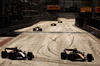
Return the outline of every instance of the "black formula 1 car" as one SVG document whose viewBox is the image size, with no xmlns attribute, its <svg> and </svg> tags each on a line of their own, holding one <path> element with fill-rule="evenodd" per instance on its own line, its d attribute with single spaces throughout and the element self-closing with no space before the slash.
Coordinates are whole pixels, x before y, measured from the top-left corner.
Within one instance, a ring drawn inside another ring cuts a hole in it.
<svg viewBox="0 0 100 66">
<path fill-rule="evenodd" d="M 33 53 L 31 52 L 26 53 L 20 50 L 16 47 L 14 48 L 6 48 L 4 49 L 6 50 L 1 52 L 1 57 L 3 58 L 7 58 L 13 60 L 26 60 L 24 59 L 28 58 L 28 60 L 32 60 L 34 57 Z"/>
<path fill-rule="evenodd" d="M 84 55 L 84 51 L 83 53 L 79 51 L 75 48 L 76 49 L 65 49 L 64 52 L 61 52 L 61 59 L 63 60 L 67 59 L 73 61 L 86 61 L 87 60 L 89 62 L 93 62 L 91 61 L 95 59 L 93 58 L 92 54 L 90 54 Z M 67 51 L 70 51 L 68 55 L 67 52 Z"/>
<path fill-rule="evenodd" d="M 36 27 L 32 29 L 34 30 L 32 31 L 42 31 L 42 28 L 38 27 Z"/>
<path fill-rule="evenodd" d="M 58 23 L 62 23 L 62 21 L 58 21 Z"/>
<path fill-rule="evenodd" d="M 56 24 L 54 23 L 52 23 L 51 26 L 56 26 Z"/>
</svg>

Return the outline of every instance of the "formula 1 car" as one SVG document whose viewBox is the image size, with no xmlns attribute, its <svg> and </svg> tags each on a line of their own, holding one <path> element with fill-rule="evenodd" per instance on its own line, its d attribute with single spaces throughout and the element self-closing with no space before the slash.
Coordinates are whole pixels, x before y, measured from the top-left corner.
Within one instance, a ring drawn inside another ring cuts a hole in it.
<svg viewBox="0 0 100 66">
<path fill-rule="evenodd" d="M 32 29 L 34 30 L 32 31 L 42 31 L 42 28 L 38 27 L 36 27 Z"/>
<path fill-rule="evenodd" d="M 24 50 L 24 52 L 20 50 L 16 47 L 14 48 L 6 48 L 4 49 L 6 50 L 1 52 L 1 57 L 3 58 L 7 58 L 13 60 L 26 60 L 24 59 L 28 58 L 28 60 L 32 60 L 34 57 L 33 53 L 32 52 L 28 52 L 27 55 Z M 8 51 L 9 51 L 9 52 L 8 53 Z"/>
<path fill-rule="evenodd" d="M 62 23 L 62 21 L 58 21 L 58 23 Z"/>
<path fill-rule="evenodd" d="M 56 24 L 54 23 L 52 23 L 51 26 L 56 26 Z"/>
<path fill-rule="evenodd" d="M 63 60 L 67 59 L 73 61 L 86 61 L 87 60 L 89 62 L 93 62 L 91 61 L 95 59 L 93 57 L 92 54 L 88 54 L 86 55 L 88 56 L 84 55 L 84 51 L 83 53 L 79 51 L 75 48 L 76 49 L 65 49 L 64 52 L 61 52 L 61 59 Z M 67 51 L 72 51 L 68 54 L 67 55 Z"/>
</svg>

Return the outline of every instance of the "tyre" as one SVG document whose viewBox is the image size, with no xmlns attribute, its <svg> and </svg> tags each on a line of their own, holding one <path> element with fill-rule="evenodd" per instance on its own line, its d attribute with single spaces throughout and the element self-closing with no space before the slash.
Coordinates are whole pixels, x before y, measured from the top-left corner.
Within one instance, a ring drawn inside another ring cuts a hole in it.
<svg viewBox="0 0 100 66">
<path fill-rule="evenodd" d="M 34 59 L 34 54 L 33 56 L 32 52 L 28 52 L 27 55 L 28 60 L 32 60 L 33 57 Z"/>
<path fill-rule="evenodd" d="M 57 22 L 60 23 L 60 21 Z"/>
<path fill-rule="evenodd" d="M 67 55 L 66 52 L 62 52 L 61 55 L 61 59 L 63 60 L 67 59 Z"/>
<path fill-rule="evenodd" d="M 2 51 L 1 54 L 2 59 L 3 58 L 7 58 L 7 54 L 8 56 L 7 51 Z"/>
<path fill-rule="evenodd" d="M 36 31 L 35 27 L 33 30 L 34 31 Z"/>
<path fill-rule="evenodd" d="M 58 23 L 62 23 L 62 21 L 58 21 Z"/>
<path fill-rule="evenodd" d="M 93 54 L 87 54 L 87 60 L 88 62 L 92 62 L 93 58 L 94 59 L 92 55 Z"/>
<path fill-rule="evenodd" d="M 42 31 L 42 29 L 39 29 L 39 31 Z"/>
</svg>

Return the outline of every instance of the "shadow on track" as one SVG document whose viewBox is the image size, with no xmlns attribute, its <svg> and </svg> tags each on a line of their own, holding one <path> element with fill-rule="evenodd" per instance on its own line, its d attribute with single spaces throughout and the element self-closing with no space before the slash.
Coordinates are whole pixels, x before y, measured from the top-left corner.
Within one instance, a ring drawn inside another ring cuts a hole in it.
<svg viewBox="0 0 100 66">
<path fill-rule="evenodd" d="M 9 32 L 1 34 L 0 33 L 0 37 L 15 37 L 22 33 L 23 32 Z"/>
</svg>

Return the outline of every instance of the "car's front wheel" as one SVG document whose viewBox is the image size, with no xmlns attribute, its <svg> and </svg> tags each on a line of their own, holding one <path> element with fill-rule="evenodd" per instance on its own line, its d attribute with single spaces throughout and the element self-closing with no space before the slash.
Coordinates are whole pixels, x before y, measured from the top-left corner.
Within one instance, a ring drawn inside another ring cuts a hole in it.
<svg viewBox="0 0 100 66">
<path fill-rule="evenodd" d="M 42 31 L 42 29 L 39 29 L 39 31 Z"/>
<path fill-rule="evenodd" d="M 28 60 L 33 60 L 31 59 L 35 57 L 34 56 L 32 52 L 28 52 L 27 55 Z"/>
<path fill-rule="evenodd" d="M 92 62 L 92 60 L 94 60 L 93 56 L 91 55 L 93 54 L 87 54 L 87 60 L 88 62 Z"/>
<path fill-rule="evenodd" d="M 61 52 L 61 59 L 65 60 L 66 58 L 67 60 L 67 53 L 65 52 Z"/>
</svg>

